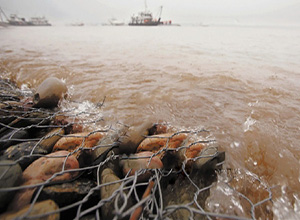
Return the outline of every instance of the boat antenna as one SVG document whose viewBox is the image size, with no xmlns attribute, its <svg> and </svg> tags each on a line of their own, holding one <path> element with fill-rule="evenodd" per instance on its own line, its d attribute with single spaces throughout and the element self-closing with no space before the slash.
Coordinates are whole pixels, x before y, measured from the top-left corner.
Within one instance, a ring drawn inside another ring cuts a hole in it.
<svg viewBox="0 0 300 220">
<path fill-rule="evenodd" d="M 145 3 L 145 12 L 147 12 L 148 11 L 147 6 L 147 1 L 146 0 L 144 1 Z"/>
</svg>

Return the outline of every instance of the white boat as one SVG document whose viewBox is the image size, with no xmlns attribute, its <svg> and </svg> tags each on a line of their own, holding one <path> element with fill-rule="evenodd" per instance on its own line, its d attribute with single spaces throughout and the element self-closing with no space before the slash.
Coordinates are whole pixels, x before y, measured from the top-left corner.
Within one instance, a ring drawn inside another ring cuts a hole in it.
<svg viewBox="0 0 300 220">
<path fill-rule="evenodd" d="M 36 26 L 51 26 L 51 25 L 45 17 L 44 16 L 42 17 L 31 17 L 30 21 L 29 21 L 31 25 Z"/>
<path fill-rule="evenodd" d="M 84 26 L 84 23 L 82 22 L 75 22 L 77 23 L 72 23 L 69 25 L 74 26 Z"/>
<path fill-rule="evenodd" d="M 115 26 L 121 26 L 125 25 L 125 22 L 118 20 L 116 18 L 112 18 L 109 20 L 109 24 Z"/>
<path fill-rule="evenodd" d="M 45 17 L 32 17 L 28 22 L 25 18 L 17 17 L 19 16 L 15 14 L 11 14 L 9 19 L 8 20 L 9 25 L 18 26 L 51 26 L 51 25 Z"/>
</svg>

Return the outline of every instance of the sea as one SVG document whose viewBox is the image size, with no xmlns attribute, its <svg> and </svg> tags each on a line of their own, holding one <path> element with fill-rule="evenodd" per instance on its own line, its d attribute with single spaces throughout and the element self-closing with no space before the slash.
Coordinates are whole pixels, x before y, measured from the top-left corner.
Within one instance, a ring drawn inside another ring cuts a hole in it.
<svg viewBox="0 0 300 220">
<path fill-rule="evenodd" d="M 131 26 L 88 26 L 12 27 L 0 28 L 0 74 L 15 80 L 20 87 L 36 88 L 47 77 L 54 76 L 64 80 L 69 88 L 69 99 L 84 103 L 103 103 L 103 116 L 111 123 L 120 122 L 135 126 L 150 120 L 154 123 L 165 122 L 181 130 L 206 129 L 213 135 L 221 149 L 226 152 L 226 161 L 224 167 L 232 173 L 220 173 L 218 181 L 211 190 L 211 196 L 206 202 L 206 209 L 212 212 L 238 216 L 242 218 L 251 218 L 253 210 L 257 219 L 300 219 L 300 213 L 300 27 L 278 26 L 187 26 L 176 26 L 135 27 Z"/>
</svg>

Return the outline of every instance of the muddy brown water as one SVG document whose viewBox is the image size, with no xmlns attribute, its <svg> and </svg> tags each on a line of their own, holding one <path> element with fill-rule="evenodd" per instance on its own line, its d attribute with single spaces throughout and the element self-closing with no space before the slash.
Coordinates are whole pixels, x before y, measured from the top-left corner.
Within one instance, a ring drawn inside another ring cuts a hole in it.
<svg viewBox="0 0 300 220">
<path fill-rule="evenodd" d="M 300 28 L 282 27 L 191 27 L 187 26 L 177 27 L 112 27 L 108 26 L 64 27 L 9 27 L 0 29 L 0 65 L 1 75 L 15 79 L 19 85 L 35 89 L 46 77 L 55 76 L 65 80 L 69 90 L 69 99 L 83 102 L 100 103 L 105 99 L 103 113 L 106 120 L 113 122 L 118 121 L 133 125 L 140 125 L 146 120 L 167 122 L 179 129 L 192 129 L 207 128 L 226 152 L 226 167 L 232 168 L 235 180 L 230 185 L 251 200 L 254 204 L 269 196 L 268 190 L 272 192 L 272 200 L 265 203 L 257 212 L 257 217 L 278 219 L 289 218 L 296 218 L 300 216 L 300 100 L 299 96 L 300 88 Z M 223 212 L 249 217 L 249 209 L 221 182 L 213 188 L 214 193 L 206 205 L 214 212 Z M 232 204 L 231 210 L 223 204 L 228 198 Z M 229 177 L 220 176 L 220 179 Z"/>
</svg>

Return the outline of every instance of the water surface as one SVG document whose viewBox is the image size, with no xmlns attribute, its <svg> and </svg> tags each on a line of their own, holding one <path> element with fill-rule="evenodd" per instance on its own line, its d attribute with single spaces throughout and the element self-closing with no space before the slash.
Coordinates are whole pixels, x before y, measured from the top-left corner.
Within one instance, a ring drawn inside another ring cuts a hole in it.
<svg viewBox="0 0 300 220">
<path fill-rule="evenodd" d="M 295 218 L 300 216 L 300 144 L 300 88 L 300 28 L 239 27 L 127 27 L 93 26 L 95 27 L 12 27 L 0 29 L 0 69 L 2 75 L 8 75 L 16 80 L 20 85 L 25 84 L 35 89 L 46 77 L 55 76 L 65 80 L 71 93 L 70 99 L 78 101 L 102 102 L 105 96 L 104 116 L 111 122 L 118 121 L 137 126 L 147 120 L 168 122 L 176 127 L 193 129 L 206 128 L 215 136 L 222 149 L 226 151 L 226 165 L 235 172 L 231 186 L 251 200 L 253 204 L 268 196 L 271 190 L 273 200 L 261 205 L 257 213 L 257 217 L 278 219 Z M 211 199 L 207 201 L 207 207 L 214 211 L 249 217 L 249 210 L 233 192 L 227 191 L 222 179 L 229 177 L 220 175 L 220 181 L 213 190 Z M 225 208 L 227 202 L 232 203 L 232 209 Z"/>
</svg>

